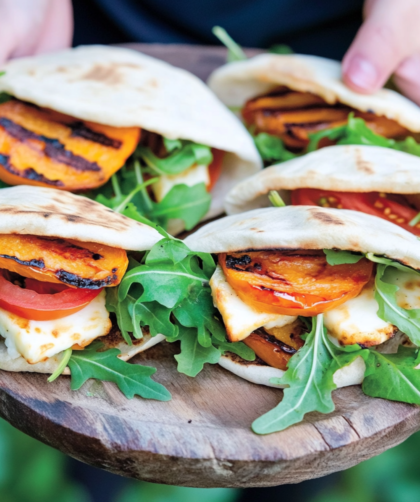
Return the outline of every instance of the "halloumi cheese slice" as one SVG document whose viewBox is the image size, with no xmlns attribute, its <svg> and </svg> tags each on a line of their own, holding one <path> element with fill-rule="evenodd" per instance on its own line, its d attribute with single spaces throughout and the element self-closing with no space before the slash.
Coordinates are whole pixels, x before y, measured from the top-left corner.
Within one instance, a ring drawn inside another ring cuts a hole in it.
<svg viewBox="0 0 420 502">
<path fill-rule="evenodd" d="M 268 313 L 257 311 L 242 301 L 227 281 L 222 269 L 218 264 L 210 282 L 214 305 L 219 311 L 223 318 L 229 340 L 233 342 L 241 341 L 247 337 L 258 328 L 266 326 L 270 328 L 277 327 L 281 327 L 291 323 L 296 320 L 297 316 L 291 316 Z"/>
<path fill-rule="evenodd" d="M 207 187 L 210 183 L 208 167 L 204 165 L 194 165 L 182 172 L 176 175 L 161 175 L 158 181 L 152 185 L 152 188 L 157 202 L 160 202 L 173 187 L 180 184 L 184 184 L 188 186 L 193 186 L 203 182 Z"/>
<path fill-rule="evenodd" d="M 398 330 L 395 326 L 380 319 L 377 314 L 378 310 L 378 304 L 374 297 L 375 293 L 374 281 L 372 280 L 364 287 L 358 296 L 331 310 L 324 313 L 324 324 L 329 334 L 331 335 L 344 345 L 359 344 L 366 346 L 374 346 L 383 343 L 393 336 Z"/>
<path fill-rule="evenodd" d="M 22 356 L 29 364 L 35 364 L 43 361 L 71 347 L 76 344 L 82 347 L 89 345 L 94 339 L 108 334 L 112 326 L 105 304 L 105 291 L 103 290 L 96 298 L 80 311 L 61 319 L 48 321 L 37 321 L 24 319 L 0 308 L 0 335 L 5 338 L 5 344 L 11 358 L 18 358 Z"/>
</svg>

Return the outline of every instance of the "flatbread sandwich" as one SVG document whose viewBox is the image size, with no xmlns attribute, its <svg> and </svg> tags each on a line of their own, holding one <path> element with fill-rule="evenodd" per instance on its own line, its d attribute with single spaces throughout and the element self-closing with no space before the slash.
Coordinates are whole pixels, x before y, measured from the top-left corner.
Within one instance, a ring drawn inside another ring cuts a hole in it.
<svg viewBox="0 0 420 502">
<path fill-rule="evenodd" d="M 121 215 L 90 199 L 49 188 L 20 186 L 0 190 L 0 369 L 8 371 L 25 371 L 52 374 L 52 381 L 62 373 L 72 373 L 72 388 L 78 388 L 89 378 L 112 381 L 118 384 L 128 398 L 138 394 L 147 398 L 166 400 L 171 396 L 164 387 L 151 379 L 154 369 L 131 365 L 123 362 L 163 339 L 163 334 L 153 338 L 148 331 L 138 329 L 137 337 L 119 331 L 115 319 L 119 307 L 116 292 L 129 267 L 127 251 L 142 252 L 151 248 L 164 237 L 154 228 Z"/>
<path fill-rule="evenodd" d="M 209 78 L 209 86 L 225 104 L 238 110 L 253 135 L 261 155 L 266 162 L 283 161 L 324 146 L 335 144 L 367 144 L 402 150 L 415 155 L 420 155 L 420 147 L 416 140 L 420 131 L 420 107 L 393 90 L 383 89 L 372 95 L 362 95 L 351 90 L 341 80 L 341 64 L 337 61 L 319 57 L 295 54 L 263 54 L 247 60 L 229 63 L 216 70 Z"/>
<path fill-rule="evenodd" d="M 242 342 L 254 351 L 257 357 L 254 361 L 228 351 L 221 358 L 219 363 L 228 370 L 254 383 L 285 388 L 284 398 L 277 407 L 254 422 L 253 428 L 256 433 L 274 432 L 301 421 L 305 413 L 316 411 L 327 413 L 335 409 L 330 392 L 337 387 L 360 384 L 367 395 L 411 403 L 420 403 L 420 372 L 417 368 L 420 362 L 418 347 L 420 342 L 420 242 L 414 235 L 385 220 L 359 212 L 318 207 L 265 208 L 227 217 L 208 224 L 187 238 L 185 242 L 192 249 L 215 256 L 218 264 L 210 282 L 214 305 L 223 321 L 232 346 Z"/>
<path fill-rule="evenodd" d="M 279 204 L 310 205 L 354 210 L 373 215 L 391 222 L 420 237 L 420 158 L 406 153 L 374 146 L 354 145 L 336 145 L 269 167 L 237 185 L 226 195 L 225 206 L 227 214 L 235 214 L 276 204 L 276 198 Z"/>
<path fill-rule="evenodd" d="M 235 183 L 259 170 L 261 166 L 257 151 L 242 124 L 227 110 L 198 78 L 187 72 L 135 51 L 118 47 L 85 46 L 56 53 L 12 60 L 3 66 L 0 82 L 0 180 L 7 185 L 27 184 L 80 192 L 101 188 L 90 194 L 109 207 L 130 208 L 165 226 L 171 223 L 173 232 L 192 227 L 203 217 L 212 217 L 223 212 L 223 197 Z"/>
</svg>

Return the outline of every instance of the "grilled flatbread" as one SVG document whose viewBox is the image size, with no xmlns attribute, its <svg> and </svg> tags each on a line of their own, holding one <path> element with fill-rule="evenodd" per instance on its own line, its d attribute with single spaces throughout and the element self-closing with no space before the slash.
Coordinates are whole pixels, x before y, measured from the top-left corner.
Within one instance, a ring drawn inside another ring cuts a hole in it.
<svg viewBox="0 0 420 502">
<path fill-rule="evenodd" d="M 271 206 L 267 194 L 272 190 L 280 191 L 283 198 L 288 201 L 288 195 L 286 191 L 304 188 L 311 188 L 347 192 L 382 192 L 398 194 L 420 194 L 420 158 L 400 151 L 373 146 L 357 145 L 337 145 L 321 149 L 289 161 L 269 167 L 257 174 L 241 182 L 228 193 L 225 200 L 225 209 L 228 214 L 235 214 L 253 209 Z"/>
<path fill-rule="evenodd" d="M 365 95 L 357 93 L 348 88 L 341 80 L 341 64 L 337 61 L 315 56 L 262 54 L 245 61 L 229 63 L 218 69 L 210 76 L 208 83 L 210 87 L 221 100 L 228 106 L 236 107 L 243 106 L 247 100 L 259 95 L 267 93 L 279 86 L 283 85 L 297 91 L 312 93 L 321 97 L 329 104 L 342 103 L 363 112 L 371 112 L 394 120 L 411 131 L 420 132 L 420 108 L 411 101 L 394 91 L 387 89 L 382 89 L 372 95 Z"/>
</svg>

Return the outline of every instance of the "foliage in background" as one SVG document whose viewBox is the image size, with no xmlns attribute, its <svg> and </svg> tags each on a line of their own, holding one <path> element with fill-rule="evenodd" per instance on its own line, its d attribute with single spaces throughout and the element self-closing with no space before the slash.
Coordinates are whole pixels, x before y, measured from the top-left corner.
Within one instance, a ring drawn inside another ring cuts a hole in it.
<svg viewBox="0 0 420 502">
<path fill-rule="evenodd" d="M 87 488 L 74 482 L 68 475 L 65 468 L 66 460 L 65 455 L 29 437 L 12 427 L 0 418 L 0 502 L 100 502 L 90 497 Z M 127 481 L 126 485 L 113 502 L 235 502 L 239 494 L 238 490 L 228 489 L 201 489 L 174 487 L 141 482 Z"/>
</svg>

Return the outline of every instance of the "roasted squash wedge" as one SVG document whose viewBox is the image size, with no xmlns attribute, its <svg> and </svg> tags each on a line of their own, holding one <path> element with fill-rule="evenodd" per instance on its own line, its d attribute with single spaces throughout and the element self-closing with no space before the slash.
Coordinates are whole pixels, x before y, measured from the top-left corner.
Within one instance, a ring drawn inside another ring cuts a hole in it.
<svg viewBox="0 0 420 502">
<path fill-rule="evenodd" d="M 353 112 L 355 116 L 363 118 L 369 128 L 379 135 L 389 138 L 400 138 L 408 136 L 412 133 L 397 122 L 382 116 L 378 116 L 370 112 L 361 112 L 350 107 L 339 103 L 332 105 L 328 103 L 320 97 L 310 93 L 293 91 L 283 86 L 266 95 L 257 97 L 250 100 L 246 103 L 242 111 L 243 117 L 248 126 L 254 125 L 257 132 L 265 132 L 280 137 L 288 148 L 299 150 L 305 148 L 309 141 L 309 134 L 321 130 L 332 128 L 346 123 L 349 113 Z"/>
<path fill-rule="evenodd" d="M 51 237 L 42 237 L 30 235 L 0 234 L 0 268 L 17 273 L 24 277 L 36 279 L 45 282 L 67 284 L 68 286 L 87 289 L 96 289 L 109 286 L 115 286 L 119 284 L 128 266 L 127 251 L 96 243 L 90 243 Z"/>
<path fill-rule="evenodd" d="M 81 191 L 96 188 L 102 185 L 118 170 L 123 166 L 126 160 L 134 151 L 140 138 L 140 127 L 127 127 L 121 128 L 82 121 L 66 115 L 19 101 L 14 99 L 0 105 L 0 179 L 8 184 L 17 185 L 22 184 L 44 186 L 73 191 Z"/>
</svg>

